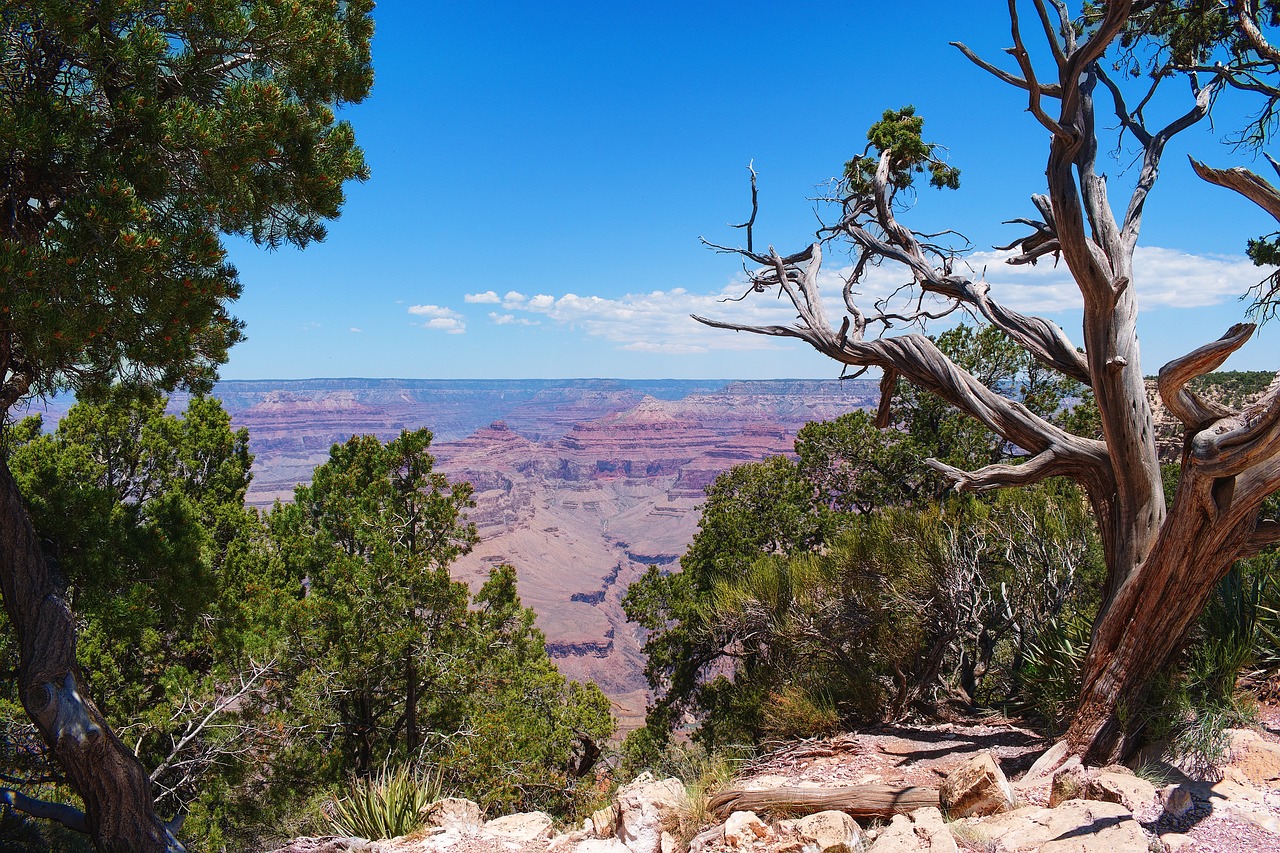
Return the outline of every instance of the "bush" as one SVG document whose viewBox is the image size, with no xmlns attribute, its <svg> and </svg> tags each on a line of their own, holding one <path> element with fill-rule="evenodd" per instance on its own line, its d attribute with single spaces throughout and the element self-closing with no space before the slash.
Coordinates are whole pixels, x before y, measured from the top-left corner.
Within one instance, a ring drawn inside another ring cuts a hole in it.
<svg viewBox="0 0 1280 853">
<path fill-rule="evenodd" d="M 384 768 L 370 778 L 352 780 L 345 796 L 331 802 L 328 816 L 336 834 L 375 840 L 392 838 L 412 833 L 422 827 L 421 809 L 440 797 L 440 773 L 421 770 L 406 764 L 393 768 Z"/>
<path fill-rule="evenodd" d="M 1065 620 L 1055 618 L 1049 621 L 1036 637 L 1027 643 L 1021 676 L 1022 698 L 1027 709 L 1044 720 L 1051 730 L 1061 730 L 1073 712 L 1079 695 L 1081 671 L 1090 640 L 1091 626 L 1085 619 L 1079 617 Z"/>
</svg>

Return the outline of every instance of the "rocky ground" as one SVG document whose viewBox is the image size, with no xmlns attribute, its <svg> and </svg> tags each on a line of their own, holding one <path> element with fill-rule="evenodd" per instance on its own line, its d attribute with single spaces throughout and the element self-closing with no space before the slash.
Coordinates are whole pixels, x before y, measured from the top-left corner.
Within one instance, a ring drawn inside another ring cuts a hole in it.
<svg viewBox="0 0 1280 853">
<path fill-rule="evenodd" d="M 643 777 L 620 789 L 613 802 L 578 828 L 558 832 L 545 814 L 514 815 L 487 821 L 466 801 L 441 801 L 428 816 L 428 827 L 413 836 L 385 841 L 334 838 L 299 839 L 276 853 L 677 853 L 901 853 L 953 851 L 1072 853 L 1238 853 L 1280 850 L 1280 708 L 1264 710 L 1260 729 L 1232 731 L 1227 757 L 1215 768 L 1198 768 L 1148 750 L 1137 773 L 1127 767 L 1083 768 L 1075 761 L 1053 763 L 1043 740 L 1010 720 L 992 719 L 966 724 L 883 728 L 792 744 L 748 764 L 708 808 L 691 806 L 680 783 Z M 864 815 L 864 806 L 882 797 L 892 790 L 907 814 Z"/>
</svg>

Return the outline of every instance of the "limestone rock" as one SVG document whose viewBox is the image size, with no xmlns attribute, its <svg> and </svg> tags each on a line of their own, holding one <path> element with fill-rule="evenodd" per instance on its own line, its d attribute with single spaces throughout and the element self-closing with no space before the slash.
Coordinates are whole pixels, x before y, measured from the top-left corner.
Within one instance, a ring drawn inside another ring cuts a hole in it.
<svg viewBox="0 0 1280 853">
<path fill-rule="evenodd" d="M 957 853 L 958 849 L 955 841 L 937 808 L 928 807 L 916 810 L 909 815 L 895 815 L 888 826 L 884 827 L 868 850 L 868 853 L 918 853 L 923 850 L 932 853 Z"/>
<path fill-rule="evenodd" d="M 449 797 L 434 801 L 421 809 L 421 814 L 427 826 L 441 827 L 479 828 L 484 822 L 480 806 L 469 799 Z"/>
<path fill-rule="evenodd" d="M 748 848 L 758 840 L 762 840 L 769 836 L 771 829 L 752 811 L 734 811 L 725 822 L 723 830 L 725 843 L 730 847 L 739 848 Z"/>
<path fill-rule="evenodd" d="M 952 818 L 988 815 L 1010 810 L 1014 805 L 1014 794 L 1011 786 L 990 752 L 983 752 L 952 771 L 942 783 L 939 794 L 942 807 Z"/>
<path fill-rule="evenodd" d="M 1194 806 L 1194 801 L 1190 789 L 1184 785 L 1169 785 L 1159 791 L 1159 797 L 1165 813 L 1176 818 L 1184 817 Z"/>
<path fill-rule="evenodd" d="M 1090 793 L 1095 795 L 1088 798 L 1109 802 L 1118 802 L 1133 812 L 1153 804 L 1157 798 L 1157 791 L 1154 785 L 1125 768 L 1108 767 L 1096 772 L 1091 781 Z"/>
<path fill-rule="evenodd" d="M 1082 800 L 1071 800 L 1054 809 L 1030 806 L 984 818 L 974 823 L 975 830 L 986 838 L 994 839 L 994 853 L 1011 853 L 1015 851 L 1036 850 L 1040 853 L 1148 853 L 1149 839 L 1131 813 L 1120 804 Z"/>
<path fill-rule="evenodd" d="M 1069 766 L 1065 766 L 1053 775 L 1048 803 L 1049 808 L 1056 808 L 1064 802 L 1072 800 L 1092 799 L 1087 796 L 1089 783 L 1089 776 L 1087 770 L 1081 764 L 1077 763 Z"/>
<path fill-rule="evenodd" d="M 293 840 L 285 846 L 272 851 L 272 853 L 365 853 L 371 849 L 369 840 L 349 837 L 302 837 Z"/>
<path fill-rule="evenodd" d="M 509 815 L 493 819 L 483 824 L 483 833 L 489 836 L 519 842 L 526 842 L 549 839 L 552 834 L 553 819 L 545 812 L 530 812 Z"/>
<path fill-rule="evenodd" d="M 574 853 L 629 853 L 628 849 L 622 842 L 615 838 L 589 838 L 578 842 L 573 848 Z"/>
<path fill-rule="evenodd" d="M 1222 768 L 1225 777 L 1244 784 L 1251 784 L 1263 787 L 1280 787 L 1280 745 L 1266 741 L 1256 732 L 1249 730 L 1233 730 L 1230 734 L 1230 745 L 1227 762 Z"/>
<path fill-rule="evenodd" d="M 663 853 L 663 834 L 678 824 L 681 814 L 687 807 L 687 797 L 682 783 L 673 777 L 656 782 L 651 774 L 645 773 L 618 791 L 613 802 L 618 814 L 614 824 L 617 837 L 634 853 Z"/>
<path fill-rule="evenodd" d="M 860 831 L 856 822 L 847 814 L 841 811 L 827 810 L 806 816 L 794 822 L 794 829 L 802 840 L 817 847 L 820 853 L 850 853 L 857 848 L 860 841 Z"/>
<path fill-rule="evenodd" d="M 724 828 L 721 824 L 716 824 L 695 836 L 689 843 L 689 853 L 705 853 L 712 850 L 717 850 L 725 846 Z"/>
<path fill-rule="evenodd" d="M 609 837 L 615 835 L 615 825 L 617 818 L 617 810 L 615 806 L 610 805 L 594 812 L 589 818 L 596 834 L 602 837 Z"/>
</svg>

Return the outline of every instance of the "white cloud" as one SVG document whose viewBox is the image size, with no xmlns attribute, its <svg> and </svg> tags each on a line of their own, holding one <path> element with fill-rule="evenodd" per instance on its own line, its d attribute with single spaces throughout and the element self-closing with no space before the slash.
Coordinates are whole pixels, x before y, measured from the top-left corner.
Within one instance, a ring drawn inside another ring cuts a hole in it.
<svg viewBox="0 0 1280 853">
<path fill-rule="evenodd" d="M 497 325 L 507 325 L 514 324 L 526 326 L 532 326 L 541 325 L 541 321 L 524 318 L 517 318 L 511 314 L 500 314 L 497 312 L 489 312 L 488 316 Z"/>
<path fill-rule="evenodd" d="M 449 308 L 435 305 L 413 305 L 408 308 L 408 312 L 417 316 L 431 318 L 426 322 L 422 324 L 423 328 L 441 331 L 451 334 L 463 334 L 466 329 L 465 320 L 461 314 Z"/>
<path fill-rule="evenodd" d="M 454 318 L 437 317 L 423 324 L 424 328 L 435 330 L 443 331 L 449 334 L 461 334 L 465 332 L 465 321 Z"/>
<path fill-rule="evenodd" d="M 748 288 L 744 279 L 733 280 L 717 293 L 694 293 L 683 287 L 611 297 L 568 293 L 558 297 L 543 293 L 530 297 L 513 290 L 501 297 L 501 311 L 489 312 L 492 323 L 535 325 L 541 318 L 613 342 L 626 351 L 666 354 L 694 354 L 717 350 L 771 350 L 781 345 L 776 338 L 752 334 L 731 334 L 696 323 L 689 314 L 745 325 L 793 325 L 797 314 L 776 292 L 750 295 L 738 301 Z M 1158 247 L 1137 249 L 1134 285 L 1142 308 L 1161 307 L 1197 308 L 1226 302 L 1240 295 L 1267 273 L 1240 256 L 1196 255 Z M 1053 313 L 1080 309 L 1082 300 L 1065 266 L 1048 258 L 1035 265 L 1009 266 L 1005 261 L 1013 253 L 991 251 L 972 254 L 954 272 L 989 282 L 993 298 L 1010 308 L 1029 313 Z M 863 310 L 872 311 L 875 300 L 889 298 L 911 281 L 903 267 L 887 264 L 869 269 L 853 299 Z M 850 267 L 825 269 L 818 280 L 829 320 L 836 327 L 844 313 L 842 287 Z M 468 302 L 494 302 L 495 292 L 467 295 Z M 900 292 L 892 304 L 904 306 L 914 292 L 910 289 Z M 446 308 L 440 318 L 461 318 Z"/>
<path fill-rule="evenodd" d="M 469 294 L 464 294 L 464 301 L 468 303 L 498 304 L 501 300 L 496 291 L 490 290 L 483 293 Z"/>
<path fill-rule="evenodd" d="M 362 333 L 363 329 L 354 326 L 349 328 L 350 333 Z"/>
<path fill-rule="evenodd" d="M 1139 247 L 1135 254 L 1133 283 L 1140 307 L 1200 308 L 1220 304 L 1238 297 L 1268 274 L 1268 269 L 1256 267 L 1245 256 L 1197 255 L 1160 247 Z M 1082 308 L 1081 296 L 1064 263 L 1053 264 L 1053 258 L 1045 258 L 1036 265 L 1011 266 L 1004 261 L 1014 253 L 993 251 L 974 254 L 968 261 L 969 270 L 957 270 L 976 276 L 985 275 L 993 297 L 1007 306 L 1026 312 L 1055 312 Z"/>
</svg>

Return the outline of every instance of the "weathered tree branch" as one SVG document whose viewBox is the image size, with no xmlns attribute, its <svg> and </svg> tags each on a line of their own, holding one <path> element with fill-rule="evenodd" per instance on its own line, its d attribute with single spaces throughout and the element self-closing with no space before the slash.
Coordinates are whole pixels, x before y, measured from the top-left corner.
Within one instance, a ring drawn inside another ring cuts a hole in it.
<svg viewBox="0 0 1280 853">
<path fill-rule="evenodd" d="M 1252 532 L 1241 547 L 1238 557 L 1242 559 L 1255 556 L 1268 547 L 1280 543 L 1280 519 L 1260 519 Z"/>
<path fill-rule="evenodd" d="M 1260 397 L 1239 413 L 1218 420 L 1192 437 L 1190 444 L 1191 458 L 1205 472 L 1219 478 L 1236 476 L 1253 467 L 1272 463 L 1266 471 L 1254 472 L 1260 480 L 1256 488 L 1265 494 L 1280 485 L 1280 373 Z"/>
<path fill-rule="evenodd" d="M 1280 222 L 1280 191 L 1267 181 L 1252 171 L 1241 167 L 1218 169 L 1209 167 L 1193 158 L 1189 158 L 1193 169 L 1198 176 L 1209 182 L 1237 192 L 1252 201 Z"/>
<path fill-rule="evenodd" d="M 1235 324 L 1220 338 L 1168 363 L 1159 370 L 1157 388 L 1164 404 L 1174 416 L 1190 429 L 1199 431 L 1213 421 L 1232 415 L 1231 410 L 1215 402 L 1204 400 L 1186 387 L 1187 383 L 1216 369 L 1251 337 L 1256 327 L 1252 324 Z"/>
<path fill-rule="evenodd" d="M 55 821 L 73 831 L 88 835 L 89 829 L 85 813 L 69 805 L 35 799 L 13 789 L 0 788 L 0 802 L 33 817 Z"/>
<path fill-rule="evenodd" d="M 236 703 L 249 693 L 256 682 L 273 668 L 274 662 L 259 666 L 251 661 L 251 674 L 247 679 L 242 675 L 239 689 L 215 704 L 209 712 L 198 722 L 192 721 L 183 736 L 175 742 L 169 754 L 151 773 L 149 777 L 153 783 L 175 763 L 180 753 L 207 728 L 215 717 Z"/>
<path fill-rule="evenodd" d="M 980 68 L 1004 82 L 1017 88 L 1030 91 L 1031 85 L 1027 80 L 1007 72 L 981 58 L 966 45 L 961 42 L 954 41 L 949 44 L 959 50 L 963 55 Z M 1061 98 L 1061 87 L 1055 84 L 1039 84 L 1039 94 L 1043 97 Z"/>
<path fill-rule="evenodd" d="M 1032 485 L 1054 476 L 1072 476 L 1075 468 L 1071 463 L 1059 458 L 1058 454 L 1051 448 L 1019 464 L 993 464 L 970 473 L 932 458 L 926 459 L 925 464 L 954 482 L 957 491 L 986 491 L 998 488 Z"/>
</svg>

